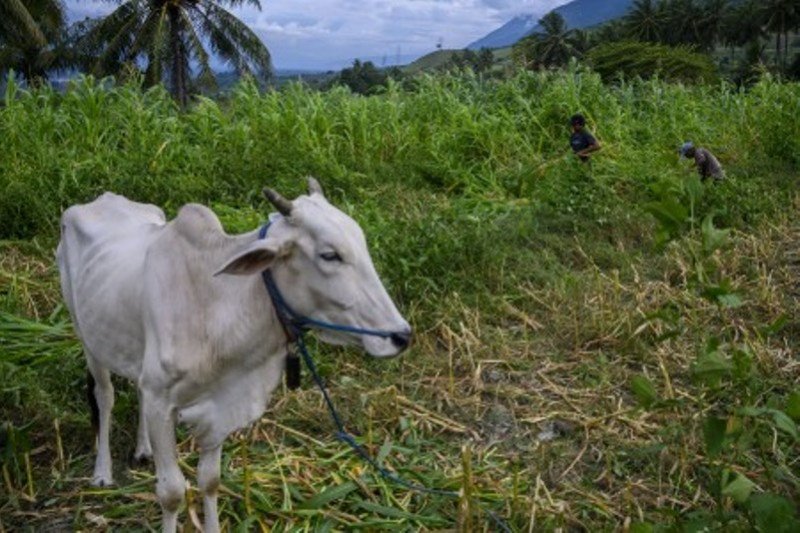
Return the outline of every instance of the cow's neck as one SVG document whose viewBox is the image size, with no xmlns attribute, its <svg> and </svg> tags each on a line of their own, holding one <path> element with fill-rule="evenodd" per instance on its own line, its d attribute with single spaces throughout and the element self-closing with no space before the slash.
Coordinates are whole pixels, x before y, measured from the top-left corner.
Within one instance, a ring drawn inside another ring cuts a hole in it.
<svg viewBox="0 0 800 533">
<path fill-rule="evenodd" d="M 285 351 L 286 340 L 283 330 L 260 275 L 254 274 L 245 276 L 223 275 L 216 277 L 211 296 L 212 304 L 209 336 L 215 340 L 215 352 L 224 358 L 232 356 L 236 357 L 247 356 L 257 357 L 265 354 L 269 356 Z M 256 231 L 244 235 L 232 236 L 223 245 L 218 247 L 210 264 L 215 265 L 221 264 L 236 251 L 258 237 Z"/>
</svg>

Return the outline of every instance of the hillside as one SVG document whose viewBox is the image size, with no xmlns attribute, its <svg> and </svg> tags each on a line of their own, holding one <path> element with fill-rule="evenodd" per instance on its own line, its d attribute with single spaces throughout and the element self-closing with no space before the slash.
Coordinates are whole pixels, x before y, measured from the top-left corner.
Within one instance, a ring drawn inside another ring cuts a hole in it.
<svg viewBox="0 0 800 533">
<path fill-rule="evenodd" d="M 437 50 L 419 58 L 402 68 L 405 73 L 411 74 L 438 69 L 442 67 L 452 58 L 453 54 L 460 52 L 460 50 L 452 49 L 443 49 L 441 50 Z"/>
<path fill-rule="evenodd" d="M 591 27 L 624 15 L 633 4 L 633 0 L 574 0 L 559 7 L 554 10 L 563 16 L 569 28 L 581 29 Z M 542 27 L 535 22 L 539 19 L 533 15 L 522 15 L 516 17 L 501 27 L 467 46 L 468 49 L 477 50 L 481 48 L 494 48 L 510 46 L 525 36 L 541 31 Z"/>
</svg>

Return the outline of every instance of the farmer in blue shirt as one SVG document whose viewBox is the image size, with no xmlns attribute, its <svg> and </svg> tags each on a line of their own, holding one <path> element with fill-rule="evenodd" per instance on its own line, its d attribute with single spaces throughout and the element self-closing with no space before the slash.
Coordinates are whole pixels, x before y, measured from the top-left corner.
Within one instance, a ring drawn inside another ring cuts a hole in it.
<svg viewBox="0 0 800 533">
<path fill-rule="evenodd" d="M 576 114 L 571 117 L 570 122 L 573 132 L 570 138 L 570 144 L 573 151 L 578 158 L 583 162 L 587 162 L 590 158 L 590 154 L 600 149 L 600 144 L 596 139 L 585 127 L 586 122 L 584 116 L 580 114 Z"/>
</svg>

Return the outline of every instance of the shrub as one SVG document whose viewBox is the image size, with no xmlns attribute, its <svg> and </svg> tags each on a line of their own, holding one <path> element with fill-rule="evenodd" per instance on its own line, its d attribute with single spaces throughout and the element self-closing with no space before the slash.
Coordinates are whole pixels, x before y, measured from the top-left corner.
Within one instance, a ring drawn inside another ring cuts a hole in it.
<svg viewBox="0 0 800 533">
<path fill-rule="evenodd" d="M 717 77 L 716 68 L 709 56 L 694 52 L 692 47 L 684 46 L 672 47 L 666 45 L 629 41 L 604 44 L 592 49 L 588 55 L 589 64 L 606 80 L 611 80 L 621 75 L 627 78 L 639 77 L 648 78 L 656 76 L 669 81 L 696 82 L 711 82 Z"/>
</svg>

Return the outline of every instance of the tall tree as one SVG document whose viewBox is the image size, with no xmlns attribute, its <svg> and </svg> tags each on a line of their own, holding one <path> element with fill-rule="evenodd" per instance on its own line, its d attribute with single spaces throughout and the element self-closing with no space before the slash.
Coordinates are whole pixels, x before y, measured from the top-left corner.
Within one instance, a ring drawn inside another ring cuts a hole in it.
<svg viewBox="0 0 800 533">
<path fill-rule="evenodd" d="M 589 31 L 589 42 L 586 50 L 607 43 L 621 41 L 629 39 L 623 18 L 619 18 L 607 22 Z"/>
<path fill-rule="evenodd" d="M 702 11 L 696 0 L 663 0 L 665 30 L 662 42 L 673 46 L 682 44 L 697 45 L 701 42 L 698 23 L 702 15 Z"/>
<path fill-rule="evenodd" d="M 563 66 L 573 57 L 580 57 L 584 51 L 580 45 L 586 41 L 580 38 L 574 30 L 569 30 L 563 17 L 556 11 L 552 11 L 540 19 L 539 23 L 544 31 L 540 33 L 536 33 L 522 40 L 515 56 L 523 58 L 527 65 L 536 68 L 546 68 Z"/>
<path fill-rule="evenodd" d="M 776 37 L 775 49 L 776 55 L 776 63 L 779 63 L 785 67 L 788 54 L 788 36 L 789 30 L 797 26 L 798 17 L 800 17 L 800 7 L 798 0 L 766 0 L 762 2 L 763 14 L 767 30 L 775 33 Z M 781 53 L 781 39 L 783 36 L 783 53 Z"/>
<path fill-rule="evenodd" d="M 745 46 L 760 42 L 766 35 L 764 27 L 764 15 L 763 10 L 758 0 L 748 0 L 734 5 L 727 11 L 723 27 L 721 38 L 726 44 L 732 48 Z"/>
<path fill-rule="evenodd" d="M 660 42 L 664 29 L 664 11 L 662 8 L 662 3 L 657 0 L 635 0 L 631 9 L 623 18 L 623 22 L 626 34 L 630 38 L 645 42 Z"/>
<path fill-rule="evenodd" d="M 491 49 L 487 48 L 481 48 L 478 53 L 475 69 L 478 73 L 490 71 L 494 63 L 494 54 Z"/>
<path fill-rule="evenodd" d="M 103 19 L 95 22 L 82 40 L 82 51 L 96 75 L 117 74 L 125 65 L 134 66 L 145 63 L 145 83 L 152 85 L 167 79 L 174 98 L 181 106 L 185 106 L 193 83 L 204 86 L 213 86 L 217 83 L 211 66 L 211 55 L 206 48 L 206 43 L 210 46 L 211 52 L 231 64 L 238 73 L 267 77 L 272 70 L 269 51 L 255 33 L 221 5 L 237 6 L 246 3 L 261 9 L 260 0 L 125 0 L 116 10 Z"/>
<path fill-rule="evenodd" d="M 352 92 L 364 95 L 372 94 L 377 91 L 386 86 L 388 81 L 388 76 L 386 72 L 377 68 L 371 61 L 362 62 L 357 59 L 353 62 L 352 67 L 343 69 L 333 83 L 348 86 Z"/>
<path fill-rule="evenodd" d="M 70 60 L 70 56 L 64 45 L 65 29 L 65 8 L 61 0 L 1 0 L 0 5 L 0 69 L 4 72 L 10 69 L 20 72 L 29 84 L 37 84 L 46 80 L 50 71 L 68 66 Z"/>
<path fill-rule="evenodd" d="M 730 0 L 704 0 L 698 7 L 699 18 L 696 22 L 698 41 L 698 45 L 703 49 L 707 51 L 712 51 L 717 43 L 723 41 L 724 26 L 728 20 L 728 13 L 731 9 L 731 5 Z"/>
</svg>

